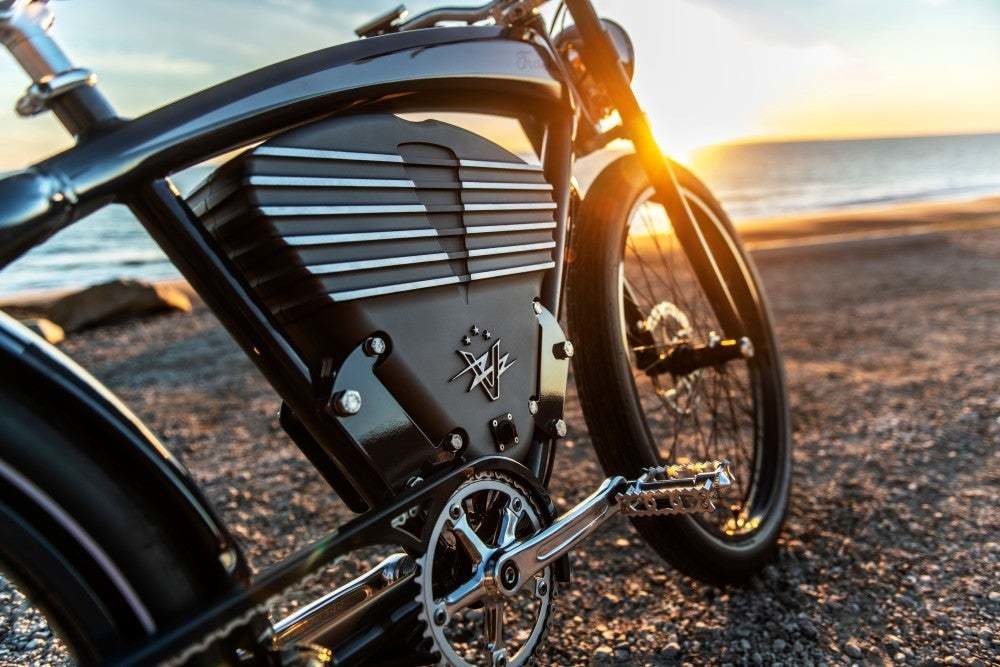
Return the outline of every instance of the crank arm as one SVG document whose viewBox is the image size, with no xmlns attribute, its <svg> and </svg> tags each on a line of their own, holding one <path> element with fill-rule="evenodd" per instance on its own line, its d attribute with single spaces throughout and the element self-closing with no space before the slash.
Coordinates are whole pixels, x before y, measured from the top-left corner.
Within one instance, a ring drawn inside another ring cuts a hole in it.
<svg viewBox="0 0 1000 667">
<path fill-rule="evenodd" d="M 501 552 L 495 561 L 492 576 L 502 594 L 509 596 L 514 595 L 537 574 L 590 537 L 598 528 L 616 515 L 665 515 L 714 511 L 719 489 L 733 483 L 728 461 L 723 460 L 648 469 L 638 480 L 629 481 L 619 476 L 606 479 L 596 491 L 535 535 L 510 545 Z"/>
<path fill-rule="evenodd" d="M 617 514 L 620 510 L 616 498 L 627 489 L 628 481 L 622 476 L 607 478 L 595 492 L 557 519 L 550 526 L 521 542 L 511 545 L 498 558 L 494 567 L 493 577 L 499 584 L 499 588 L 505 595 L 513 595 L 530 579 L 585 540 L 598 528 Z"/>
</svg>

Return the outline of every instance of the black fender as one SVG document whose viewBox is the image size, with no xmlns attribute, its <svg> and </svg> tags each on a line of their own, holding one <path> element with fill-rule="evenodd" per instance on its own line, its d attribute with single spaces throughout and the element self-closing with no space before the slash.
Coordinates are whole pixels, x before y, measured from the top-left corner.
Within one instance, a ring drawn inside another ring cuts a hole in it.
<svg viewBox="0 0 1000 667">
<path fill-rule="evenodd" d="M 240 549 L 182 464 L 106 387 L 65 355 L 0 310 L 0 378 L 48 419 L 55 418 L 93 436 L 85 439 L 98 461 L 114 461 L 117 469 L 125 469 L 161 513 L 166 523 L 174 528 L 174 534 L 183 535 L 184 548 L 208 568 L 217 568 L 211 575 L 235 585 L 246 585 L 249 581 L 249 568 Z"/>
</svg>

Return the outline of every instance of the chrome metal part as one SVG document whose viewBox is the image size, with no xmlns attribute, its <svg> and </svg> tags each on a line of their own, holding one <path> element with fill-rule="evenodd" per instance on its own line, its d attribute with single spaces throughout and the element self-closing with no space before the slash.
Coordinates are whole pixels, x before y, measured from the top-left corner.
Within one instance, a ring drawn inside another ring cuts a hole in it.
<svg viewBox="0 0 1000 667">
<path fill-rule="evenodd" d="M 464 667 L 474 664 L 508 665 L 512 667 L 527 664 L 542 638 L 551 612 L 552 567 L 539 568 L 532 577 L 533 587 L 517 600 L 502 593 L 492 574 L 494 557 L 528 530 L 535 533 L 541 529 L 541 513 L 531 502 L 529 493 L 504 475 L 487 473 L 459 487 L 445 505 L 431 532 L 428 550 L 418 561 L 417 581 L 421 590 L 417 598 L 422 608 L 420 618 L 426 622 L 425 635 L 432 640 L 441 664 Z M 472 570 L 471 578 L 452 584 L 441 580 L 452 572 L 455 557 Z M 477 647 L 461 639 L 472 631 L 472 624 L 480 624 L 481 644 Z M 493 531 L 485 527 L 495 524 L 490 519 L 498 520 Z"/>
<path fill-rule="evenodd" d="M 42 81 L 31 84 L 21 98 L 16 101 L 15 110 L 22 117 L 34 116 L 47 110 L 52 100 L 79 87 L 97 85 L 97 76 L 89 70 L 80 68 L 65 71 L 50 77 L 45 77 Z"/>
<path fill-rule="evenodd" d="M 617 499 L 621 514 L 633 516 L 663 515 L 714 511 L 719 488 L 733 484 L 733 477 L 727 460 L 715 461 L 667 466 L 649 469 Z"/>
<path fill-rule="evenodd" d="M 387 345 L 384 339 L 378 336 L 372 336 L 366 340 L 365 346 L 364 348 L 366 353 L 370 356 L 379 356 L 385 353 L 387 349 Z"/>
<path fill-rule="evenodd" d="M 553 347 L 553 354 L 558 359 L 568 359 L 573 357 L 574 353 L 574 348 L 572 343 L 568 340 L 558 344 Z"/>
<path fill-rule="evenodd" d="M 273 624 L 272 643 L 278 649 L 291 645 L 314 642 L 331 633 L 354 617 L 368 610 L 378 602 L 407 584 L 413 577 L 416 564 L 408 554 L 398 553 L 390 556 L 362 575 L 303 607 Z"/>
<path fill-rule="evenodd" d="M 500 348 L 501 339 L 497 339 L 488 349 L 479 356 L 464 350 L 456 350 L 465 364 L 464 368 L 450 378 L 449 383 L 471 372 L 473 377 L 466 392 L 470 392 L 479 385 L 491 401 L 496 401 L 501 397 L 499 381 L 501 376 L 518 362 L 510 359 L 510 353 L 502 354 Z M 469 345 L 466 341 L 470 337 L 464 336 L 462 340 L 462 345 Z M 490 334 L 486 330 L 481 336 L 488 339 Z"/>
<path fill-rule="evenodd" d="M 585 541 L 603 524 L 618 514 L 634 516 L 661 515 L 714 511 L 719 489 L 733 483 L 728 461 L 712 461 L 649 469 L 639 479 L 630 482 L 619 476 L 606 479 L 596 491 L 535 535 L 507 546 L 497 556 L 490 576 L 500 584 L 499 589 L 505 595 L 514 595 L 539 572 Z"/>
<path fill-rule="evenodd" d="M 52 38 L 47 33 L 54 20 L 54 14 L 44 1 L 18 0 L 8 9 L 0 12 L 0 41 L 7 48 L 34 83 L 40 83 L 59 74 L 73 69 L 71 62 Z"/>
<path fill-rule="evenodd" d="M 360 393 L 355 390 L 349 389 L 338 392 L 334 397 L 334 407 L 337 413 L 342 416 L 349 416 L 357 414 L 361 410 L 362 404 L 362 398 Z"/>
<path fill-rule="evenodd" d="M 558 437 L 565 437 L 568 431 L 567 425 L 565 421 L 561 419 L 556 419 L 553 423 L 552 429 Z"/>
<path fill-rule="evenodd" d="M 460 284 L 506 276 L 548 270 L 556 265 L 550 261 L 541 263 L 488 271 L 474 272 L 468 274 L 447 276 L 439 278 L 386 285 L 362 289 L 333 292 L 329 293 L 329 297 L 336 302 L 341 302 L 390 294 L 429 288 L 453 284 Z"/>
<path fill-rule="evenodd" d="M 447 443 L 449 447 L 452 452 L 457 452 L 461 450 L 464 445 L 464 439 L 461 434 L 457 433 L 453 433 L 448 437 Z"/>
</svg>

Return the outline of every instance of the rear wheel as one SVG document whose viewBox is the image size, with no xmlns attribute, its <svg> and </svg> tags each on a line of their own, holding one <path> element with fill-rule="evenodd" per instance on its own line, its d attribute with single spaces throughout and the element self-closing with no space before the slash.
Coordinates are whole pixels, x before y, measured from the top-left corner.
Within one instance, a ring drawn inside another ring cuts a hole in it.
<svg viewBox="0 0 1000 667">
<path fill-rule="evenodd" d="M 146 637 L 179 621 L 218 595 L 230 584 L 210 573 L 221 571 L 218 563 L 198 562 L 191 548 L 178 541 L 160 520 L 162 513 L 125 474 L 113 474 L 114 461 L 95 461 L 92 448 L 79 446 L 86 433 L 69 434 L 52 415 L 38 416 L 31 404 L 0 389 L 0 604 L 0 662 L 16 664 L 72 662 L 101 665 L 140 643 Z M 209 664 L 223 664 L 235 647 L 216 647 L 203 657 Z"/>
<path fill-rule="evenodd" d="M 652 201 L 653 191 L 635 156 L 624 156 L 608 167 L 593 184 L 574 222 L 567 306 L 569 327 L 578 351 L 573 360 L 581 404 L 599 457 L 606 472 L 634 478 L 647 466 L 728 458 L 735 476 L 734 484 L 723 491 L 716 512 L 705 515 L 635 518 L 634 523 L 647 542 L 682 571 L 705 580 L 730 581 L 743 579 L 766 562 L 774 548 L 788 503 L 791 447 L 781 360 L 762 290 L 751 262 L 744 253 L 726 215 L 704 185 L 679 165 L 674 166 L 683 192 L 727 284 L 744 283 L 752 289 L 732 292 L 756 296 L 737 304 L 744 331 L 754 347 L 754 356 L 687 372 L 664 372 L 656 360 L 675 349 L 709 346 L 723 333 L 712 307 L 677 240 L 662 206 Z"/>
</svg>

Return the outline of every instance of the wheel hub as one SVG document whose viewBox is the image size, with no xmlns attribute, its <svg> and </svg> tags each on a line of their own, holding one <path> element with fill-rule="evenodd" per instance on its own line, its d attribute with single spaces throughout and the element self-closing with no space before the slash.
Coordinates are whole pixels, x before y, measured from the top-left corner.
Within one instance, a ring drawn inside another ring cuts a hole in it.
<svg viewBox="0 0 1000 667">
<path fill-rule="evenodd" d="M 677 346 L 690 344 L 692 336 L 692 329 L 689 317 L 681 308 L 669 301 L 661 301 L 654 306 L 647 317 L 638 323 L 639 329 L 653 337 L 657 350 L 668 350 Z M 670 409 L 680 415 L 689 415 L 697 405 L 700 395 L 702 368 L 683 375 L 674 377 L 653 376 L 652 380 L 656 394 Z"/>
</svg>

